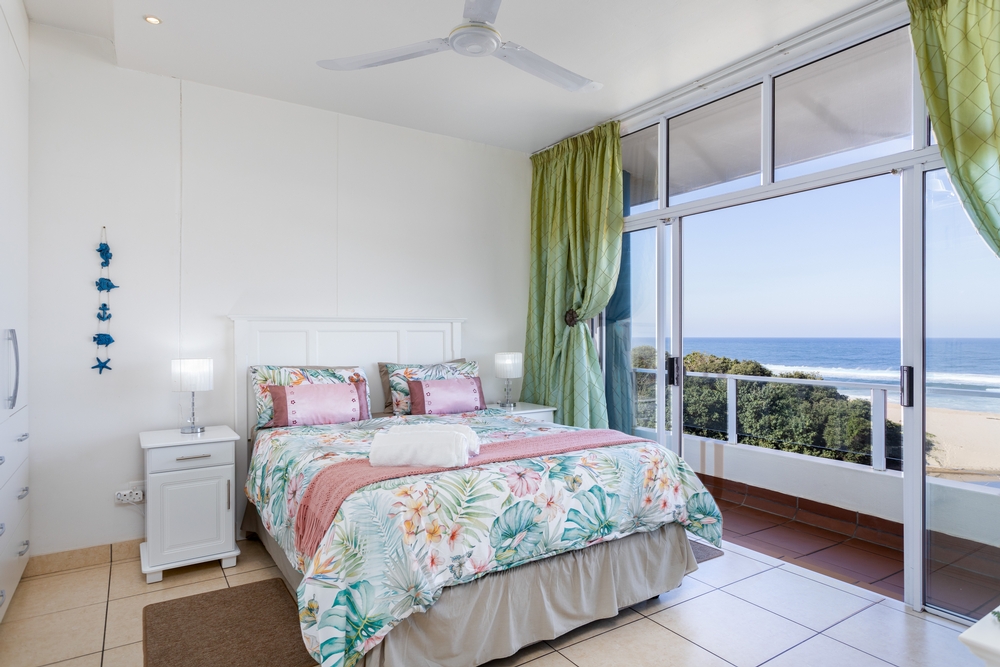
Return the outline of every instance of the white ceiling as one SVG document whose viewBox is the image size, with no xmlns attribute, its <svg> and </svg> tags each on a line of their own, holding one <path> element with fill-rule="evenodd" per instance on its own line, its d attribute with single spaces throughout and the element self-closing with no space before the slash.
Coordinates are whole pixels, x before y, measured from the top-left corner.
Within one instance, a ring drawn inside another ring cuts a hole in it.
<svg viewBox="0 0 1000 667">
<path fill-rule="evenodd" d="M 504 0 L 495 25 L 506 40 L 512 40 L 565 67 L 605 84 L 601 92 L 570 94 L 493 58 L 467 58 L 448 52 L 368 70 L 339 73 L 315 66 L 318 60 L 358 54 L 445 36 L 462 21 L 464 0 L 24 0 L 31 20 L 113 39 L 119 66 L 180 78 L 526 152 L 533 151 L 628 110 L 872 1 L 856 0 Z M 153 27 L 142 19 L 149 13 L 164 21 Z"/>
</svg>

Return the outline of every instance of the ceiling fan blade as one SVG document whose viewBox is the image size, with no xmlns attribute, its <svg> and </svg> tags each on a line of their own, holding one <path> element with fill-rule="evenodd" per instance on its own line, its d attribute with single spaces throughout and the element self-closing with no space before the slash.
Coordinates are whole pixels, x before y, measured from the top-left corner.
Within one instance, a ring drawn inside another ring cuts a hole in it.
<svg viewBox="0 0 1000 667">
<path fill-rule="evenodd" d="M 571 92 L 589 92 L 599 90 L 603 85 L 574 73 L 512 42 L 507 42 L 497 49 L 492 55 L 526 72 Z"/>
<path fill-rule="evenodd" d="M 500 5 L 502 0 L 466 0 L 464 14 L 464 18 L 469 21 L 483 22 L 491 24 L 495 22 Z"/>
<path fill-rule="evenodd" d="M 427 41 L 363 55 L 320 61 L 316 65 L 331 70 L 356 70 L 374 67 L 407 60 L 451 49 L 448 39 L 434 39 Z"/>
</svg>

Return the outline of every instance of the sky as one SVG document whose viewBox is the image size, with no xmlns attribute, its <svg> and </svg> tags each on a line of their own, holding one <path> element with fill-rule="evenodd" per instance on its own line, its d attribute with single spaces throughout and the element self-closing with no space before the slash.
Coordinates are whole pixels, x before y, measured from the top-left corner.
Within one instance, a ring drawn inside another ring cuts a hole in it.
<svg viewBox="0 0 1000 667">
<path fill-rule="evenodd" d="M 899 337 L 900 325 L 900 176 L 890 174 L 688 217 L 683 220 L 685 337 Z M 975 337 L 1000 338 L 1000 259 L 989 249 L 967 217 L 943 170 L 927 175 L 926 246 L 927 336 L 932 337 Z M 632 263 L 633 337 L 653 337 L 655 316 L 655 231 L 645 230 L 631 235 Z"/>
</svg>

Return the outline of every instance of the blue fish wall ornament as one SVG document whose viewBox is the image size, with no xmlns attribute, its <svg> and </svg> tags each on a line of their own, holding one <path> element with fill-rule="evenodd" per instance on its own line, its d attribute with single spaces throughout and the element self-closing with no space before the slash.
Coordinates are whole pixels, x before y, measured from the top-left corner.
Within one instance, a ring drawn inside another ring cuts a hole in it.
<svg viewBox="0 0 1000 667">
<path fill-rule="evenodd" d="M 101 242 L 96 250 L 100 255 L 103 260 L 101 264 L 102 267 L 108 267 L 113 256 L 107 243 Z"/>
<path fill-rule="evenodd" d="M 110 279 L 102 277 L 94 283 L 99 291 L 108 291 L 120 287 L 112 283 Z"/>
<path fill-rule="evenodd" d="M 111 319 L 112 315 L 109 311 L 108 304 L 102 303 L 99 308 L 99 312 L 97 314 L 97 318 L 102 321 L 106 321 Z"/>
<path fill-rule="evenodd" d="M 99 333 L 94 335 L 93 340 L 98 346 L 108 346 L 114 342 L 113 337 L 109 334 L 103 333 Z"/>
</svg>

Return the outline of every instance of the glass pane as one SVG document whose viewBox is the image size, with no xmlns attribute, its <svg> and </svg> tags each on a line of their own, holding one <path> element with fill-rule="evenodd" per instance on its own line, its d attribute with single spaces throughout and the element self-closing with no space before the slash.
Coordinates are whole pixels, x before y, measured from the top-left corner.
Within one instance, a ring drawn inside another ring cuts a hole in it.
<svg viewBox="0 0 1000 667">
<path fill-rule="evenodd" d="M 761 159 L 761 86 L 758 85 L 668 120 L 669 186 L 669 201 L 671 205 L 760 185 Z"/>
<path fill-rule="evenodd" d="M 605 344 L 605 378 L 610 428 L 635 434 L 644 429 L 644 436 L 656 439 L 656 367 L 655 340 L 656 308 L 656 228 L 624 233 L 621 265 L 617 287 L 605 312 L 606 333 Z"/>
<path fill-rule="evenodd" d="M 926 433 L 925 440 L 927 524 L 926 604 L 976 620 L 1000 605 L 1000 525 L 995 518 L 1000 515 L 1000 339 L 1000 303 L 993 297 L 1000 288 L 1000 260 L 986 245 L 967 216 L 944 169 L 925 174 L 926 332 Z"/>
<path fill-rule="evenodd" d="M 885 468 L 901 469 L 901 423 L 898 404 L 898 369 L 900 357 L 900 176 L 885 175 L 684 218 L 684 398 L 685 432 L 704 437 L 870 466 L 877 451 L 885 451 Z M 873 507 L 867 513 L 879 515 L 883 510 Z"/>
<path fill-rule="evenodd" d="M 624 215 L 627 216 L 659 208 L 658 171 L 659 124 L 621 137 L 623 184 Z"/>
<path fill-rule="evenodd" d="M 912 50 L 907 28 L 902 28 L 778 77 L 774 81 L 775 129 L 775 178 L 780 180 L 912 149 Z"/>
</svg>

